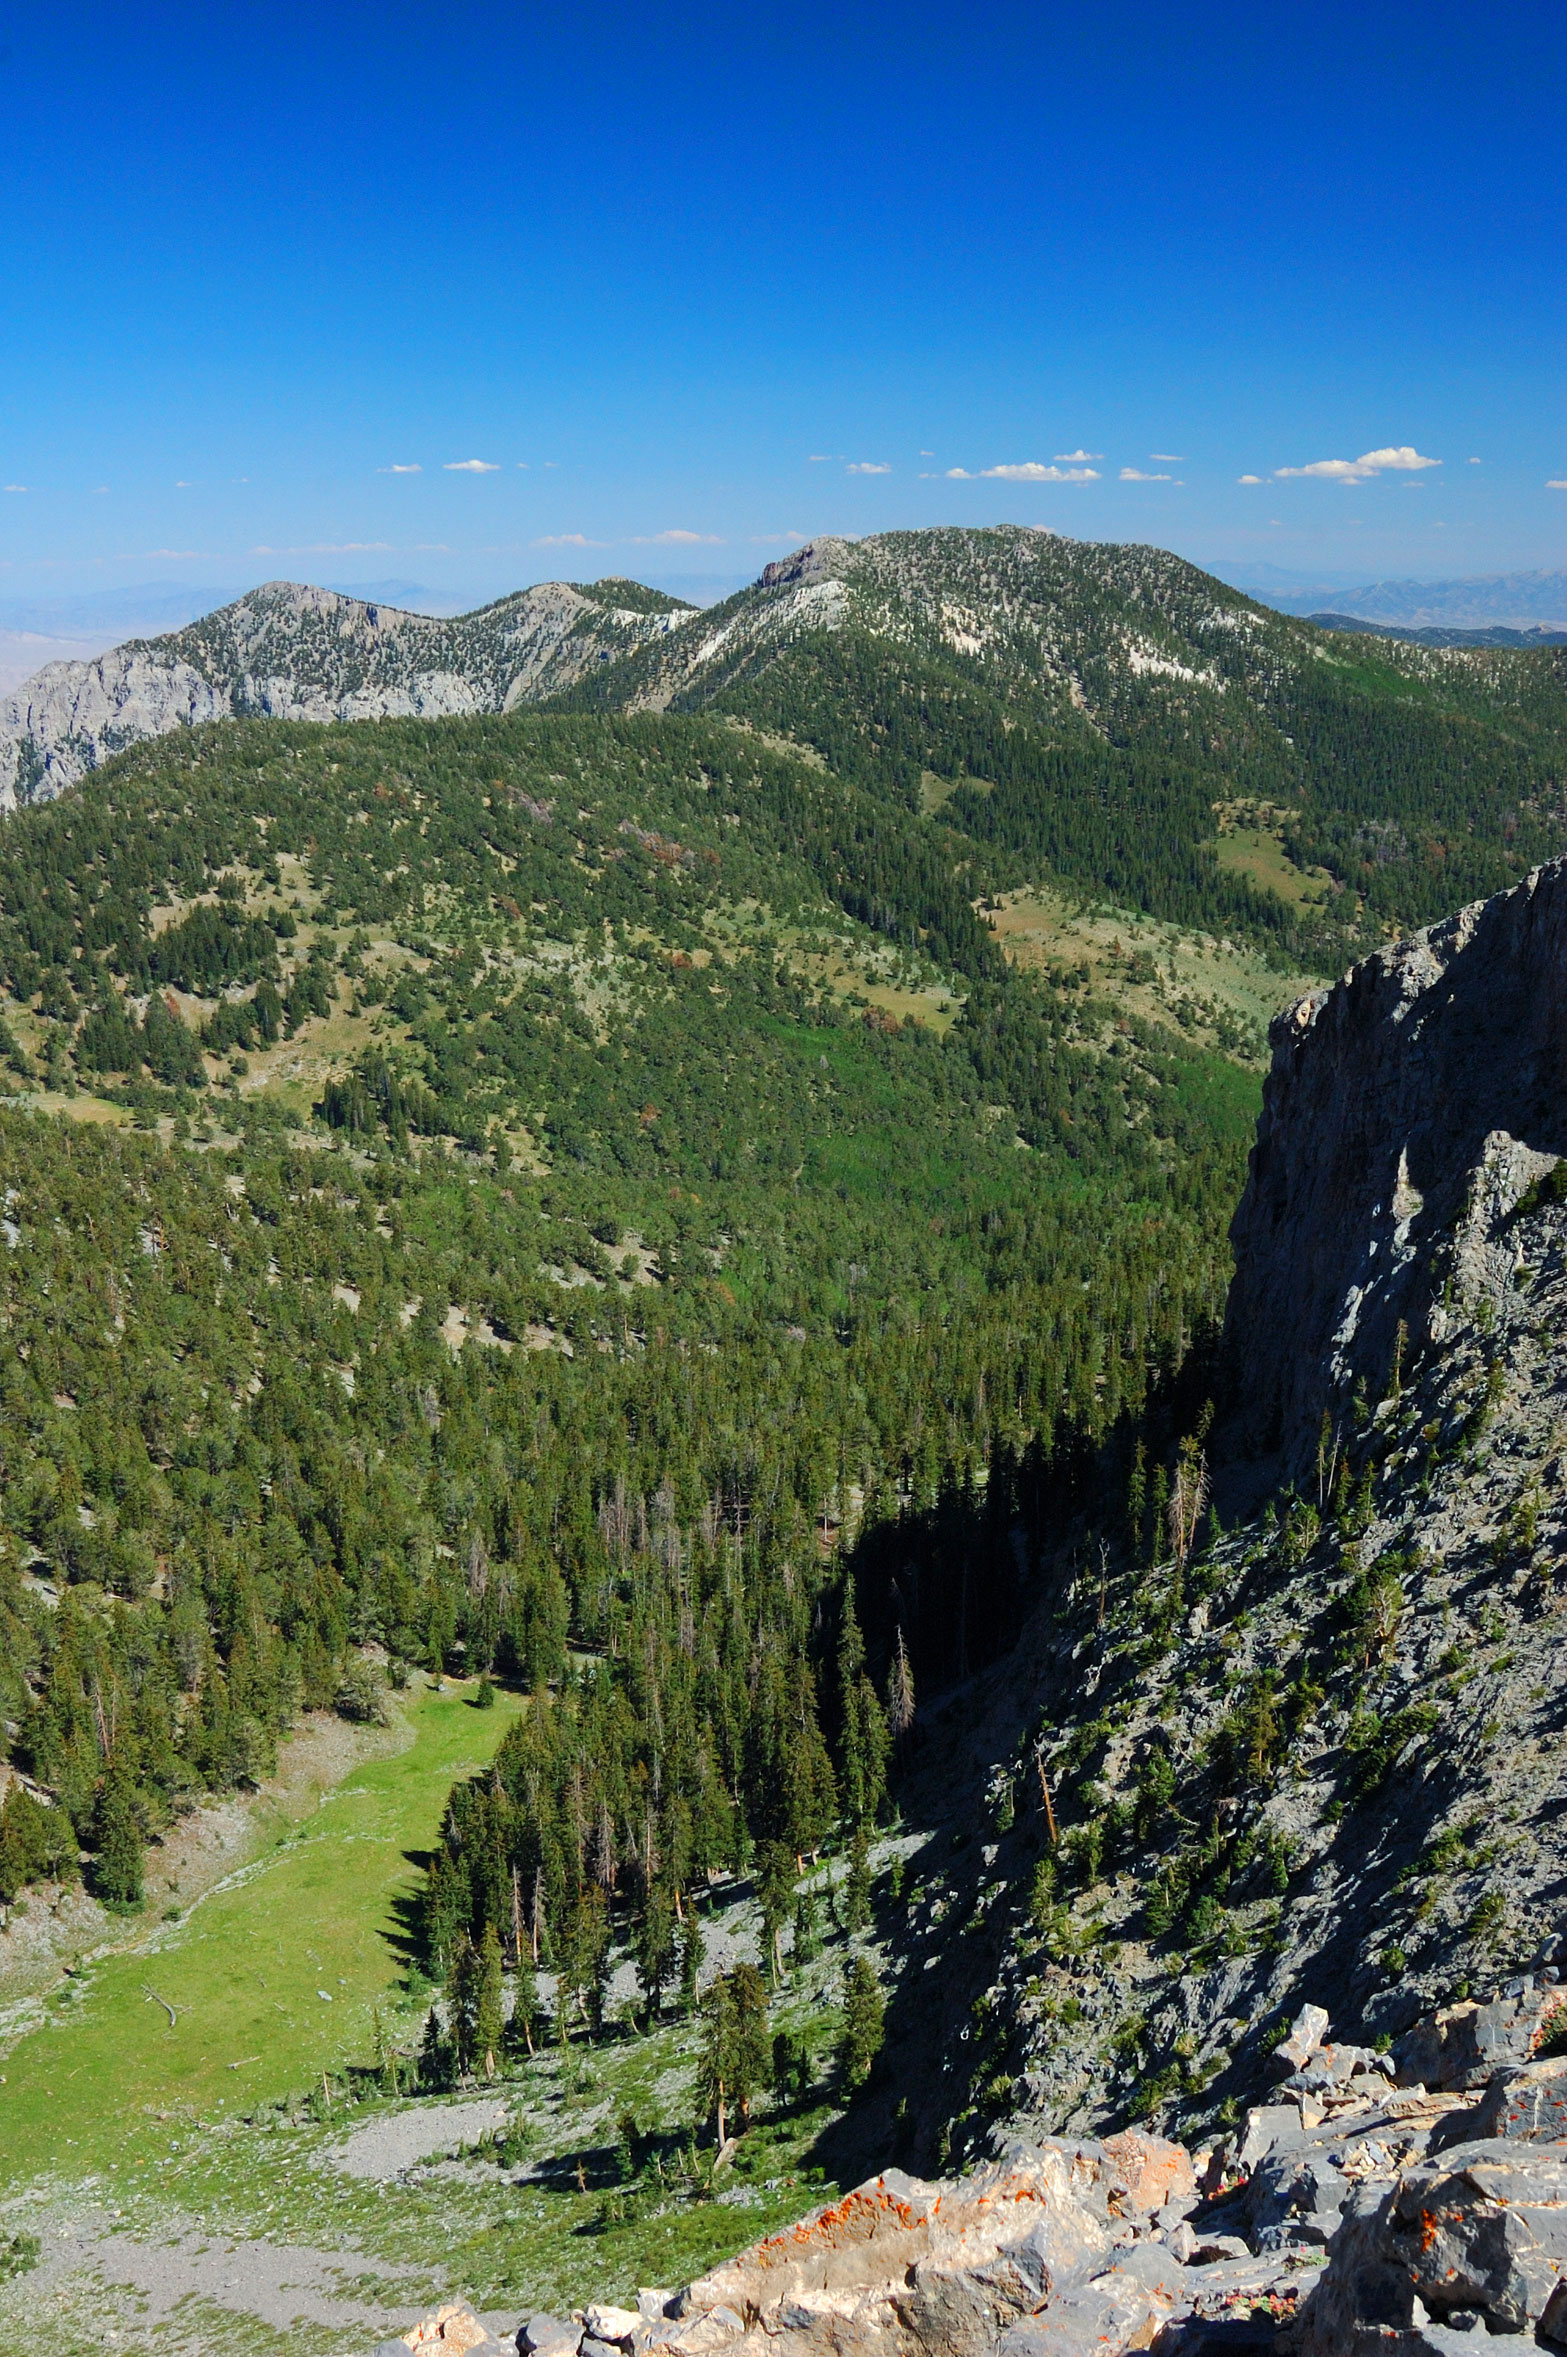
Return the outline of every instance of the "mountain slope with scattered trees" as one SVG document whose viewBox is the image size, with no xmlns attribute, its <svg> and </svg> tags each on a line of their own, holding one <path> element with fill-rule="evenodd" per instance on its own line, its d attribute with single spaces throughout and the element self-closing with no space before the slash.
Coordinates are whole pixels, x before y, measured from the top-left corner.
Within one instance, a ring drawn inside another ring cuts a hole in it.
<svg viewBox="0 0 1567 2357">
<path fill-rule="evenodd" d="M 134 1899 L 134 1853 L 195 1793 L 259 1775 L 300 1706 L 368 1709 L 388 1667 L 467 1668 L 562 1693 L 548 1720 L 554 1765 L 518 1761 L 533 1800 L 506 1833 L 507 1870 L 542 1884 L 562 1941 L 594 1888 L 667 1888 L 765 1842 L 807 1844 L 840 1812 L 874 1815 L 881 1701 L 844 1682 L 843 1543 L 951 1490 L 1054 1495 L 1091 1439 L 1163 1378 L 1218 1310 L 1227 1269 L 1221 1228 L 1255 1101 L 1249 1072 L 1005 964 L 971 905 L 966 855 L 941 831 L 719 721 L 515 717 L 321 728 L 253 720 L 148 744 L 0 833 L 0 961 L 13 1080 L 38 1111 L 0 1115 L 9 1442 L 1 1559 L 5 1747 L 17 1771 L 4 1889 L 85 1863 L 105 1899 Z M 914 1676 L 1004 1643 L 1011 1600 L 933 1578 L 907 1619 Z M 508 1875 L 464 1903 L 475 1937 L 513 1906 Z"/>
</svg>

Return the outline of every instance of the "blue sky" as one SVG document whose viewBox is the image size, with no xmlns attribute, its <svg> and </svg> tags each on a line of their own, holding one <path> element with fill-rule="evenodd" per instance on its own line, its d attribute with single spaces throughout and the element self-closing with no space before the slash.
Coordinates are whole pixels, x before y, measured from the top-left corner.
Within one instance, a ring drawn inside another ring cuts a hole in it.
<svg viewBox="0 0 1567 2357">
<path fill-rule="evenodd" d="M 1042 522 L 1083 537 L 1154 540 L 1220 568 L 1433 576 L 1567 563 L 1567 285 L 1567 10 L 1420 5 L 821 7 L 588 7 L 94 6 L 5 19 L 0 75 L 10 99 L 0 157 L 0 482 L 0 599 L 145 582 L 405 578 L 477 594 L 556 574 L 748 574 L 805 535 L 935 522 Z"/>
</svg>

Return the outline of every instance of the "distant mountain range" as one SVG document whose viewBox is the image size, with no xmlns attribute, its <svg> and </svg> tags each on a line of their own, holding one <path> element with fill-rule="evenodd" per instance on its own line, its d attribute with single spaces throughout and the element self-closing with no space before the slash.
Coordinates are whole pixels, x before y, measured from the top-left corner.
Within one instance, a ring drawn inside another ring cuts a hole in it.
<svg viewBox="0 0 1567 2357">
<path fill-rule="evenodd" d="M 1533 628 L 1567 629 L 1567 571 L 1535 571 L 1461 578 L 1444 581 L 1384 580 L 1357 586 L 1318 582 L 1292 586 L 1271 567 L 1245 578 L 1254 595 L 1279 611 L 1315 618 L 1328 608 L 1336 614 L 1416 628 L 1482 629 L 1500 624 L 1520 631 Z"/>
<path fill-rule="evenodd" d="M 1358 635 L 1382 637 L 1435 648 L 1507 647 L 1526 648 L 1567 644 L 1567 630 L 1538 625 L 1520 628 L 1501 624 L 1472 628 L 1379 623 L 1339 611 L 1313 612 L 1305 618 L 1318 627 Z"/>
<path fill-rule="evenodd" d="M 0 702 L 0 810 L 53 796 L 127 746 L 181 727 L 251 715 L 321 721 L 492 712 L 543 699 L 572 685 L 588 665 L 611 660 L 693 618 L 696 610 L 636 584 L 611 581 L 582 589 L 556 583 L 526 590 L 453 620 L 426 616 L 308 586 L 271 583 L 166 636 L 130 640 L 87 662 L 53 662 Z"/>
<path fill-rule="evenodd" d="M 1286 927 L 1295 953 L 1336 961 L 1361 940 L 1500 887 L 1564 845 L 1554 820 L 1567 727 L 1567 651 L 1555 644 L 1408 644 L 1409 631 L 1338 615 L 1331 630 L 1260 605 L 1167 551 L 1002 526 L 818 539 L 705 610 L 625 579 L 537 585 L 457 617 L 433 617 L 315 587 L 273 582 L 164 637 L 133 640 L 87 662 L 52 664 L 0 702 L 0 809 L 49 799 L 136 742 L 200 724 L 262 717 L 316 723 L 487 716 L 538 705 L 559 711 L 707 713 L 804 750 L 845 782 L 972 837 L 1023 877 L 1047 873 L 1216 933 Z M 1284 866 L 1264 872 L 1216 836 L 1270 827 Z"/>
</svg>

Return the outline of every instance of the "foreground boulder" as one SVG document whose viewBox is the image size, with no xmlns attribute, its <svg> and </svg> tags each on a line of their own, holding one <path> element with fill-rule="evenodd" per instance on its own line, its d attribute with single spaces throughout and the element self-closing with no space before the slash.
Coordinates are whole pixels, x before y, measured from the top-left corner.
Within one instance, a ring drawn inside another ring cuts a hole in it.
<svg viewBox="0 0 1567 2357">
<path fill-rule="evenodd" d="M 1488 2140 L 1457 2147 L 1386 2184 L 1366 2183 L 1350 2201 L 1327 2272 L 1305 2311 L 1301 2357 L 1358 2357 L 1358 2352 L 1445 2348 L 1453 2331 L 1514 2335 L 1540 2331 L 1549 2317 L 1553 2336 L 1567 2342 L 1567 2146 L 1538 2147 Z"/>
</svg>

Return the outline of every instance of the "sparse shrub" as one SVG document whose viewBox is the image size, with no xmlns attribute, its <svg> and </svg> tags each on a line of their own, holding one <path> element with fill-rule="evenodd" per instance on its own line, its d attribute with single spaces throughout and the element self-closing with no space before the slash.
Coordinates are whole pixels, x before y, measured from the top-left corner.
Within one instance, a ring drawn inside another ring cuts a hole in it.
<svg viewBox="0 0 1567 2357">
<path fill-rule="evenodd" d="M 385 1680 L 376 1665 L 365 1657 L 355 1655 L 345 1663 L 334 1699 L 334 1707 L 339 1715 L 355 1723 L 385 1725 L 387 1717 Z"/>
</svg>

